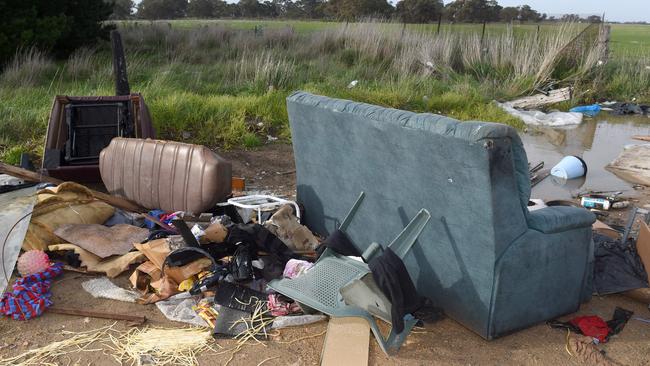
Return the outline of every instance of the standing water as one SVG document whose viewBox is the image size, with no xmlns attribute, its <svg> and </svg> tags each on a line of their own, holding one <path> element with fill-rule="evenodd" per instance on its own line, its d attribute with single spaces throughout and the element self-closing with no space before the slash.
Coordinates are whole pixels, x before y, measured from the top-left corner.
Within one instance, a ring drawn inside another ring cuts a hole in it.
<svg viewBox="0 0 650 366">
<path fill-rule="evenodd" d="M 575 155 L 580 157 L 586 162 L 588 169 L 586 177 L 570 180 L 563 182 L 551 175 L 532 188 L 532 197 L 546 200 L 571 198 L 572 194 L 587 190 L 596 191 L 622 191 L 624 196 L 635 196 L 633 184 L 623 180 L 605 169 L 606 165 L 613 161 L 623 150 L 624 146 L 632 144 L 641 144 L 645 142 L 632 139 L 633 135 L 650 135 L 650 117 L 624 117 L 604 114 L 592 119 L 586 119 L 579 125 L 572 128 L 536 128 L 521 135 L 527 154 L 529 162 L 533 165 L 541 161 L 545 163 L 544 169 L 550 169 L 566 155 Z"/>
</svg>

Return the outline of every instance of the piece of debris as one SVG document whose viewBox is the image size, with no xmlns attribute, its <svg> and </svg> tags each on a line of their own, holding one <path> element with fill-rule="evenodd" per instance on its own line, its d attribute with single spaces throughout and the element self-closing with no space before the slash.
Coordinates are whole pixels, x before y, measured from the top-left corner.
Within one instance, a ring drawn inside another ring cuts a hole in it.
<svg viewBox="0 0 650 366">
<path fill-rule="evenodd" d="M 53 233 L 68 243 L 76 245 L 94 254 L 103 259 L 115 255 L 123 255 L 134 249 L 133 243 L 138 243 L 146 239 L 149 235 L 149 230 L 126 224 L 120 224 L 109 227 L 98 224 L 68 224 L 59 226 Z"/>
<path fill-rule="evenodd" d="M 557 111 L 546 113 L 536 110 L 519 110 L 507 104 L 497 102 L 496 104 L 509 114 L 520 119 L 526 124 L 553 127 L 558 127 L 576 125 L 582 124 L 583 115 L 582 113 L 568 112 L 563 112 Z"/>
<path fill-rule="evenodd" d="M 634 183 L 650 186 L 650 144 L 625 145 L 625 148 L 615 160 L 604 167 L 624 180 Z"/>
<path fill-rule="evenodd" d="M 86 281 L 81 284 L 83 289 L 89 293 L 95 298 L 102 298 L 134 303 L 138 297 L 138 294 L 133 291 L 124 289 L 115 285 L 107 278 L 102 277 Z"/>
<path fill-rule="evenodd" d="M 561 161 L 552 168 L 550 172 L 552 176 L 558 177 L 564 179 L 573 179 L 581 177 L 586 175 L 587 171 L 587 165 L 585 161 L 581 158 L 577 156 L 565 156 Z"/>
<path fill-rule="evenodd" d="M 117 320 L 122 320 L 127 321 L 135 325 L 143 325 L 146 321 L 146 317 L 142 316 L 138 316 L 126 314 L 122 314 L 106 312 L 96 311 L 91 311 L 80 309 L 65 308 L 61 307 L 52 306 L 48 311 L 52 313 L 75 316 L 89 317 L 106 319 Z"/>
<path fill-rule="evenodd" d="M 592 104 L 594 105 L 577 106 L 570 109 L 569 112 L 574 112 L 581 113 L 586 116 L 591 117 L 593 117 L 597 115 L 601 110 L 601 106 L 597 104 Z"/>
<path fill-rule="evenodd" d="M 567 87 L 565 88 L 552 90 L 547 93 L 543 94 L 542 93 L 513 100 L 506 103 L 509 107 L 515 108 L 528 109 L 537 108 L 545 105 L 557 103 L 569 100 L 571 99 L 572 91 L 571 87 Z"/>
</svg>

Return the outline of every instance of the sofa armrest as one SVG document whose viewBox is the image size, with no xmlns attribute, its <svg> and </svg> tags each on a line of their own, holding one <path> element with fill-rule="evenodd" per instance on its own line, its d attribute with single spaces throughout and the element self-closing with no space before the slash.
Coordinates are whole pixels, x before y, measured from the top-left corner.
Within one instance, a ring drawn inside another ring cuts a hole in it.
<svg viewBox="0 0 650 366">
<path fill-rule="evenodd" d="M 583 208 L 567 206 L 552 206 L 530 212 L 528 216 L 528 226 L 532 229 L 548 234 L 567 231 L 572 229 L 588 227 L 592 225 L 596 220 L 596 216 L 591 212 Z"/>
</svg>

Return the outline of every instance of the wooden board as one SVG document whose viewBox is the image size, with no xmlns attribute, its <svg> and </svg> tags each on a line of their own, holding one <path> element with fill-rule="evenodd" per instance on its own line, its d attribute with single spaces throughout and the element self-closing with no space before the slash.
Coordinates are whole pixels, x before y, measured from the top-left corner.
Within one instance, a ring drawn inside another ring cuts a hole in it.
<svg viewBox="0 0 650 366">
<path fill-rule="evenodd" d="M 36 182 L 46 182 L 58 185 L 64 182 L 61 180 L 17 167 L 0 162 L 0 173 L 7 174 L 24 180 Z M 112 196 L 108 194 L 89 189 L 95 198 L 113 206 L 127 211 L 140 213 L 143 212 L 147 212 L 148 210 L 129 200 L 123 198 Z"/>
<path fill-rule="evenodd" d="M 646 141 L 650 142 L 650 135 L 647 136 L 643 135 L 635 135 L 631 138 L 642 141 Z"/>
<path fill-rule="evenodd" d="M 365 319 L 356 317 L 349 317 L 335 318 L 330 318 L 321 357 L 321 366 L 368 366 L 370 328 L 368 323 Z"/>
<path fill-rule="evenodd" d="M 516 108 L 526 109 L 539 107 L 544 105 L 556 103 L 568 100 L 571 98 L 572 91 L 570 87 L 559 89 L 548 91 L 548 95 L 544 94 L 539 94 L 531 96 L 523 97 L 506 103 L 511 107 Z"/>
</svg>

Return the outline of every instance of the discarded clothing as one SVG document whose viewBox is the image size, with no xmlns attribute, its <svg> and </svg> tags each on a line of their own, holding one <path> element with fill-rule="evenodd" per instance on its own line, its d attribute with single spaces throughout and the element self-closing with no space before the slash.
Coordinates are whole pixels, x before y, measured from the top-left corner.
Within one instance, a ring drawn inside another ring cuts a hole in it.
<svg viewBox="0 0 650 366">
<path fill-rule="evenodd" d="M 624 244 L 617 240 L 611 238 L 594 231 L 593 238 L 595 245 L 595 260 L 593 280 L 594 288 L 595 292 L 602 295 L 622 292 L 635 289 L 648 287 L 648 282 L 647 273 L 631 240 Z"/>
<path fill-rule="evenodd" d="M 394 329 L 397 333 L 401 333 L 404 328 L 404 315 L 413 313 L 421 307 L 422 301 L 403 262 L 390 248 L 386 248 L 382 254 L 372 259 L 368 264 L 375 282 L 380 288 L 384 294 L 391 302 L 391 322 Z"/>
<path fill-rule="evenodd" d="M 310 262 L 302 260 L 291 259 L 287 263 L 283 272 L 283 277 L 292 279 L 297 277 L 310 269 L 315 265 Z"/>
<path fill-rule="evenodd" d="M 634 313 L 631 311 L 618 307 L 616 307 L 614 314 L 612 319 L 607 322 L 610 329 L 610 335 L 614 335 L 620 333 L 623 329 Z"/>
<path fill-rule="evenodd" d="M 42 314 L 46 308 L 52 305 L 50 289 L 51 284 L 51 280 L 59 275 L 63 272 L 63 264 L 59 263 L 55 263 L 44 271 L 20 278 L 16 280 L 12 287 L 12 292 L 5 293 L 0 300 L 0 311 L 3 315 L 11 317 L 15 320 L 27 320 Z"/>
<path fill-rule="evenodd" d="M 267 220 L 264 225 L 271 233 L 275 235 L 292 250 L 309 251 L 313 251 L 319 244 L 318 240 L 306 226 L 300 224 L 293 212 L 294 209 L 292 205 L 284 205 Z"/>
<path fill-rule="evenodd" d="M 603 343 L 607 341 L 608 336 L 610 332 L 609 326 L 607 324 L 603 319 L 598 316 L 581 316 L 571 319 L 569 322 L 580 330 L 580 334 L 591 337 L 598 340 L 599 343 Z"/>
<path fill-rule="evenodd" d="M 345 232 L 340 230 L 336 230 L 330 234 L 320 246 L 316 250 L 319 258 L 327 247 L 342 255 L 347 256 L 351 256 L 360 257 L 361 253 L 350 240 Z"/>
<path fill-rule="evenodd" d="M 556 127 L 577 125 L 582 122 L 583 114 L 575 112 L 560 112 L 558 111 L 546 113 L 536 110 L 525 111 L 516 109 L 505 103 L 497 103 L 496 104 L 509 114 L 520 119 L 526 124 L 552 127 Z"/>
<path fill-rule="evenodd" d="M 291 301 L 287 298 L 279 294 L 268 294 L 268 303 L 267 305 L 271 315 L 274 316 L 286 316 L 292 314 L 301 312 L 300 306 L 295 302 Z"/>
<path fill-rule="evenodd" d="M 255 253 L 254 258 L 256 258 L 256 253 L 260 251 L 266 252 L 270 256 L 278 261 L 284 267 L 289 259 L 299 257 L 277 237 L 264 227 L 258 224 L 238 224 L 230 227 L 226 242 L 230 244 L 236 244 L 241 243 L 254 245 L 252 252 Z"/>
<path fill-rule="evenodd" d="M 587 336 L 592 337 L 596 343 L 604 343 L 608 341 L 610 337 L 621 332 L 633 314 L 633 312 L 619 307 L 617 307 L 614 312 L 612 319 L 606 322 L 598 316 L 592 315 L 576 317 L 566 322 L 556 320 L 546 323 L 552 328 L 567 329 L 576 333 Z"/>
<path fill-rule="evenodd" d="M 634 103 L 617 103 L 609 107 L 612 109 L 612 113 L 618 115 L 626 115 L 635 114 L 644 115 L 648 113 L 650 109 L 650 106 L 646 105 L 642 105 Z"/>
</svg>

